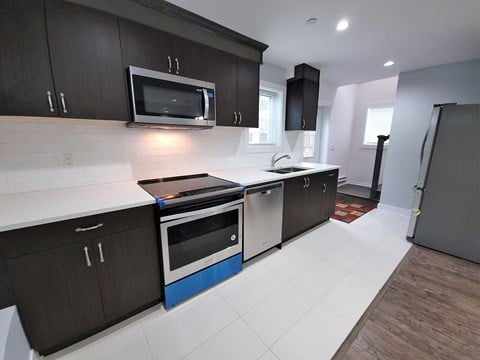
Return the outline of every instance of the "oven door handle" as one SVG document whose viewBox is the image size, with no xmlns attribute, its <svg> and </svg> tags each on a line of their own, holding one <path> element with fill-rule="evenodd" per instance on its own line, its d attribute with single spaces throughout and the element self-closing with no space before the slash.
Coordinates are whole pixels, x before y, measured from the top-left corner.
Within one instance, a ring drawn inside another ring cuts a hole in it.
<svg viewBox="0 0 480 360">
<path fill-rule="evenodd" d="M 234 201 L 223 204 L 216 206 L 192 211 L 160 217 L 160 222 L 162 223 L 168 221 L 180 219 L 199 215 L 220 213 L 224 209 L 231 207 L 235 205 L 242 204 L 244 200 L 240 199 Z"/>
</svg>

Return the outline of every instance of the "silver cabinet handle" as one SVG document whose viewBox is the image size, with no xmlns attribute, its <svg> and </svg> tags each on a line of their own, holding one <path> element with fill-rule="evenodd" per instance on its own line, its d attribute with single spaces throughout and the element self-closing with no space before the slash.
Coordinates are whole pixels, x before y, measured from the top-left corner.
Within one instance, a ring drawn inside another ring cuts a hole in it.
<svg viewBox="0 0 480 360">
<path fill-rule="evenodd" d="M 310 185 L 310 178 L 309 177 L 305 177 L 307 178 L 307 189 Z"/>
<path fill-rule="evenodd" d="M 305 119 L 302 119 L 302 129 L 304 129 L 306 125 L 306 123 Z"/>
<path fill-rule="evenodd" d="M 307 180 L 305 176 L 304 179 L 304 183 L 303 188 L 306 188 L 307 186 Z"/>
<path fill-rule="evenodd" d="M 65 97 L 64 93 L 60 93 L 61 98 L 62 108 L 63 113 L 65 113 L 65 115 L 68 111 L 66 104 Z"/>
<path fill-rule="evenodd" d="M 172 63 L 171 56 L 167 56 L 168 62 L 168 72 L 171 73 L 172 71 Z"/>
<path fill-rule="evenodd" d="M 47 91 L 47 95 L 49 107 L 50 112 L 55 112 L 55 110 L 53 104 L 51 93 L 50 91 Z"/>
<path fill-rule="evenodd" d="M 261 191 L 260 194 L 261 195 L 265 195 L 263 196 L 267 195 L 270 195 L 272 192 L 272 190 L 263 190 L 265 191 Z"/>
<path fill-rule="evenodd" d="M 100 257 L 100 262 L 103 263 L 104 261 L 104 259 L 102 247 L 102 243 L 100 241 L 97 246 L 98 246 L 99 253 Z"/>
<path fill-rule="evenodd" d="M 176 66 L 176 74 L 179 74 L 180 72 L 180 67 L 178 58 L 175 58 Z"/>
<path fill-rule="evenodd" d="M 97 224 L 97 225 L 85 228 L 77 228 L 76 227 L 75 232 L 84 232 L 93 230 L 103 227 L 103 223 L 101 223 Z"/>
<path fill-rule="evenodd" d="M 327 186 L 324 182 L 323 187 L 323 188 L 322 192 L 325 193 L 327 189 Z"/>
<path fill-rule="evenodd" d="M 238 125 L 240 125 L 242 121 L 242 115 L 240 111 L 239 114 L 239 120 Z"/>
<path fill-rule="evenodd" d="M 89 257 L 88 248 L 89 247 L 85 246 L 84 249 L 85 256 L 87 265 L 87 267 L 90 267 L 91 266 L 91 262 Z"/>
<path fill-rule="evenodd" d="M 234 112 L 234 125 L 238 124 L 237 123 L 237 112 Z"/>
</svg>

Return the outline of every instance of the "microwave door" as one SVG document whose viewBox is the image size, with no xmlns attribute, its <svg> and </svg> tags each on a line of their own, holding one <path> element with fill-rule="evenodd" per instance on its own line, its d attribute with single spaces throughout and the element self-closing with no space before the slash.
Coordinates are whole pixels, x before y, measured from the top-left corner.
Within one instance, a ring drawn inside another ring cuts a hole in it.
<svg viewBox="0 0 480 360">
<path fill-rule="evenodd" d="M 200 128 L 215 126 L 215 108 L 214 85 L 206 82 L 134 67 L 129 67 L 132 99 L 133 120 L 140 125 L 145 124 L 175 126 L 182 128 L 191 126 Z"/>
</svg>

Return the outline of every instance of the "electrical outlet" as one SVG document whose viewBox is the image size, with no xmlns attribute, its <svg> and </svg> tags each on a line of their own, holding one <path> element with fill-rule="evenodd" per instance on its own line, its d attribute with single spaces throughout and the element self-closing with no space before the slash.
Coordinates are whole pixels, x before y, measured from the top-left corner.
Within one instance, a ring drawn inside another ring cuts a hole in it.
<svg viewBox="0 0 480 360">
<path fill-rule="evenodd" d="M 73 165 L 73 157 L 71 152 L 65 152 L 63 153 L 64 165 L 66 167 L 72 167 Z"/>
</svg>

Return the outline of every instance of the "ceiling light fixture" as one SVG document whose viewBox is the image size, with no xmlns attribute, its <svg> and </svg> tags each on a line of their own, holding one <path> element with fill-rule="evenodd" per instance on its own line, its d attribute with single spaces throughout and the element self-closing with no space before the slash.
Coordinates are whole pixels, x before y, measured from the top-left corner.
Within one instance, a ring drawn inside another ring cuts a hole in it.
<svg viewBox="0 0 480 360">
<path fill-rule="evenodd" d="M 391 60 L 388 61 L 384 63 L 384 67 L 389 67 L 395 64 L 395 62 Z"/>
<path fill-rule="evenodd" d="M 344 19 L 344 20 L 339 21 L 336 28 L 337 31 L 342 31 L 346 30 L 349 26 L 349 22 L 348 21 Z"/>
<path fill-rule="evenodd" d="M 310 18 L 305 22 L 309 25 L 310 25 L 314 24 L 318 21 L 317 18 Z"/>
</svg>

